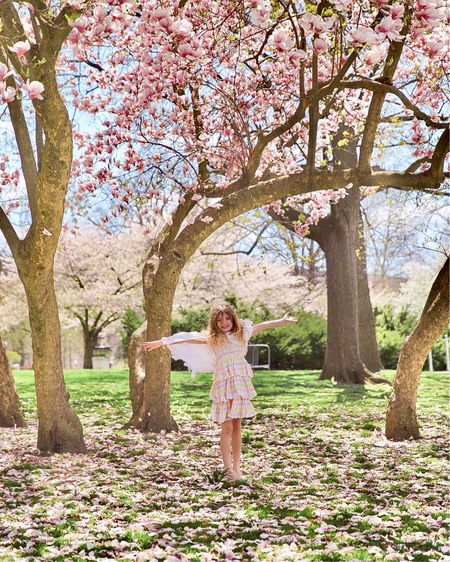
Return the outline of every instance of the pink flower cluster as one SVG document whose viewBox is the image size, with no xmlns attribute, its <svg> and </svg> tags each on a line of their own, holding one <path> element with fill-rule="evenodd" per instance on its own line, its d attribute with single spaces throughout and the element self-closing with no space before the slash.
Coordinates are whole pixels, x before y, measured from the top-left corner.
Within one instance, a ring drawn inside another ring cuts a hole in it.
<svg viewBox="0 0 450 562">
<path fill-rule="evenodd" d="M 8 86 L 6 81 L 8 77 L 12 76 L 13 72 L 3 63 L 0 63 L 0 97 L 3 103 L 9 103 L 13 101 L 18 91 L 12 86 Z M 31 81 L 27 80 L 24 87 L 30 99 L 32 100 L 36 99 L 43 100 L 42 94 L 44 90 L 44 85 L 38 81 Z M 16 52 L 21 52 L 21 48 L 17 48 L 17 42 L 14 46 Z"/>
<path fill-rule="evenodd" d="M 333 16 L 327 18 L 323 18 L 319 15 L 317 15 L 307 12 L 300 18 L 299 23 L 300 25 L 307 34 L 314 33 L 319 34 L 329 32 L 335 25 L 337 21 L 335 17 Z"/>
<path fill-rule="evenodd" d="M 253 26 L 263 29 L 267 28 L 270 23 L 271 7 L 270 0 L 250 0 L 251 11 L 250 14 L 250 20 Z"/>
</svg>

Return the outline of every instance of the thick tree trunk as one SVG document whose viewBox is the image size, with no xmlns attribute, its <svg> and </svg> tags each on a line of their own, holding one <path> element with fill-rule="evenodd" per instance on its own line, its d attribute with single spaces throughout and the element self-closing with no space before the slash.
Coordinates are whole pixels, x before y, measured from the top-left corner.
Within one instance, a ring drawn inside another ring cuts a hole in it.
<svg viewBox="0 0 450 562">
<path fill-rule="evenodd" d="M 85 452 L 86 448 L 83 437 L 82 427 L 79 420 L 69 405 L 69 397 L 65 387 L 63 374 L 59 316 L 51 271 L 49 276 L 39 276 L 40 282 L 25 285 L 29 308 L 33 353 L 33 366 L 35 374 L 37 404 L 39 425 L 37 447 L 42 452 Z M 44 287 L 44 279 L 48 279 Z"/>
<path fill-rule="evenodd" d="M 94 349 L 97 344 L 98 340 L 98 334 L 89 330 L 90 329 L 83 326 L 84 355 L 83 358 L 83 369 L 93 369 L 93 357 Z"/>
<path fill-rule="evenodd" d="M 2 342 L 0 338 L 0 427 L 25 427 L 25 421 L 22 414 L 18 395 L 17 394 L 13 377 L 10 369 L 9 362 Z"/>
<path fill-rule="evenodd" d="M 327 345 L 324 363 L 320 379 L 333 379 L 337 382 L 343 383 L 364 384 L 366 379 L 370 378 L 370 374 L 360 358 L 358 333 L 358 310 L 356 260 L 357 236 L 357 229 L 359 221 L 359 189 L 350 189 L 349 195 L 344 199 L 332 207 L 331 214 L 314 228 L 314 237 L 325 252 L 327 275 Z"/>
<path fill-rule="evenodd" d="M 374 321 L 367 278 L 364 237 L 358 235 L 360 216 L 360 188 L 355 186 L 346 198 L 332 206 L 330 215 L 310 228 L 309 238 L 317 242 L 325 254 L 327 274 L 328 330 L 326 356 L 320 379 L 334 378 L 336 382 L 362 384 L 367 380 L 374 382 L 389 382 L 372 374 L 370 370 L 378 370 L 382 368 L 377 346 Z M 355 168 L 357 164 L 357 141 L 352 131 L 343 124 L 333 141 L 333 165 L 336 170 L 346 167 Z M 270 213 L 273 218 L 281 222 L 290 230 L 294 229 L 293 223 L 298 219 L 298 212 L 288 207 L 285 211 L 285 218 L 281 219 L 274 213 Z"/>
<path fill-rule="evenodd" d="M 146 341 L 147 325 L 145 321 L 130 337 L 128 349 L 129 379 L 129 384 L 133 415 L 138 415 L 142 406 L 144 387 L 146 360 L 146 351 L 142 346 L 142 342 Z"/>
<path fill-rule="evenodd" d="M 449 323 L 450 318 L 449 307 L 449 260 L 448 257 L 433 284 L 428 298 L 418 323 L 412 332 L 405 340 L 401 348 L 392 394 L 390 398 L 386 416 L 386 426 L 385 430 L 387 438 L 398 441 L 411 438 L 418 439 L 420 435 L 416 413 L 417 392 L 419 384 L 421 372 L 425 361 L 433 344 Z"/>
<path fill-rule="evenodd" d="M 164 346 L 146 354 L 145 363 L 145 377 L 142 387 L 142 402 L 135 398 L 133 406 L 140 409 L 133 409 L 133 416 L 125 427 L 135 427 L 145 432 L 177 431 L 179 427 L 170 412 L 170 372 L 171 360 L 169 351 Z M 174 296 L 180 273 L 184 262 L 176 252 L 169 252 L 156 266 L 149 259 L 144 267 L 143 279 L 144 283 L 144 294 L 146 298 L 147 321 L 146 341 L 157 340 L 164 336 L 170 335 L 171 325 L 171 316 Z M 136 362 L 132 370 L 130 367 L 130 388 L 136 383 L 132 378 L 137 377 Z M 138 338 L 134 343 L 138 344 Z"/>
<path fill-rule="evenodd" d="M 366 252 L 364 232 L 360 221 L 360 230 L 358 238 L 357 265 L 357 282 L 358 316 L 359 344 L 361 359 L 367 368 L 372 372 L 377 372 L 383 369 L 376 338 L 375 322 L 370 295 L 366 263 Z"/>
</svg>

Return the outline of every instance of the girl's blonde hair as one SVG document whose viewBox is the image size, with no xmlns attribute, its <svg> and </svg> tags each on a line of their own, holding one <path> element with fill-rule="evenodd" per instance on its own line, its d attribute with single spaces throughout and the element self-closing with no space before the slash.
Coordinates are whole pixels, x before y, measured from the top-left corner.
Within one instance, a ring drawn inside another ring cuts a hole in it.
<svg viewBox="0 0 450 562">
<path fill-rule="evenodd" d="M 211 309 L 207 329 L 207 335 L 209 344 L 214 348 L 220 343 L 224 341 L 225 337 L 218 326 L 218 322 L 221 315 L 226 314 L 228 315 L 232 322 L 232 326 L 230 333 L 235 334 L 244 344 L 245 340 L 243 328 L 233 308 L 226 303 L 216 305 Z"/>
</svg>

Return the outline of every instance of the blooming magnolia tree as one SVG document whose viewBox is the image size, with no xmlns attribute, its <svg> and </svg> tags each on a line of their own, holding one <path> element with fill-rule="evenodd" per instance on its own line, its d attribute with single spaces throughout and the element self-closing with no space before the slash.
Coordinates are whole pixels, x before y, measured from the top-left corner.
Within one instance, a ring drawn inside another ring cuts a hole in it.
<svg viewBox="0 0 450 562">
<path fill-rule="evenodd" d="M 325 213 L 330 202 L 341 199 L 349 187 L 389 185 L 405 188 L 433 189 L 441 185 L 448 136 L 446 124 L 439 114 L 444 98 L 440 85 L 442 66 L 439 56 L 444 35 L 445 9 L 439 0 L 393 3 L 380 1 L 360 3 L 344 0 L 308 4 L 306 13 L 300 3 L 259 1 L 214 3 L 204 0 L 200 2 L 152 2 L 95 8 L 92 15 L 77 19 L 70 39 L 76 59 L 89 62 L 86 93 L 74 92 L 77 108 L 93 113 L 102 126 L 93 139 L 79 134 L 80 147 L 85 154 L 76 170 L 79 196 L 107 188 L 114 208 L 103 220 L 108 221 L 132 203 L 140 204 L 146 213 L 160 214 L 165 224 L 149 253 L 143 275 L 147 314 L 147 339 L 157 339 L 169 333 L 173 296 L 182 268 L 201 243 L 226 221 L 248 210 L 280 198 L 306 193 L 311 207 L 310 218 L 297 229 L 302 234 Z M 169 355 L 162 349 L 147 356 L 143 400 L 129 424 L 145 431 L 176 428 L 169 409 Z M 406 168 L 401 162 L 377 158 L 376 143 L 379 137 L 400 129 L 416 143 L 415 160 Z M 344 121 L 353 134 L 362 134 L 355 167 L 335 167 L 329 145 Z M 72 72 L 79 75 L 78 63 L 72 63 Z"/>
<path fill-rule="evenodd" d="M 98 189 L 106 189 L 113 202 L 107 222 L 133 202 L 152 215 L 160 213 L 165 223 L 149 253 L 142 273 L 147 312 L 147 339 L 156 339 L 168 334 L 173 297 L 181 270 L 199 245 L 222 224 L 248 210 L 281 198 L 316 192 L 311 220 L 318 220 L 329 203 L 343 197 L 347 187 L 386 185 L 427 189 L 439 186 L 443 178 L 443 163 L 447 142 L 446 124 L 440 119 L 439 57 L 445 14 L 439 0 L 402 3 L 335 1 L 308 4 L 306 13 L 301 4 L 254 0 L 247 2 L 146 2 L 77 3 L 77 9 L 86 6 L 85 14 L 77 19 L 72 7 L 55 14 L 43 4 L 33 2 L 40 34 L 20 26 L 21 18 L 11 2 L 2 2 L 0 14 L 10 34 L 2 36 L 6 73 L 13 69 L 33 96 L 39 80 L 45 88 L 32 102 L 45 133 L 45 148 L 35 150 L 42 158 L 37 179 L 44 177 L 46 158 L 52 154 L 52 174 L 38 195 L 53 198 L 36 206 L 30 189 L 30 208 L 47 219 L 35 222 L 24 244 L 40 243 L 34 263 L 45 254 L 45 265 L 32 273 L 45 271 L 46 296 L 54 293 L 48 285 L 59 225 L 68 169 L 70 147 L 67 121 L 56 90 L 54 65 L 60 48 L 72 25 L 64 69 L 74 72 L 73 93 L 76 107 L 94 114 L 99 130 L 86 136 L 81 127 L 76 139 L 83 154 L 74 168 L 76 198 L 81 200 Z M 163 350 L 148 354 L 142 404 L 129 423 L 145 431 L 176 428 L 169 409 L 169 355 Z M 409 168 L 391 164 L 373 172 L 378 127 L 382 115 L 395 128 L 403 117 L 418 140 L 416 160 Z M 336 169 L 326 150 L 343 120 L 355 130 L 364 130 L 357 167 Z M 20 246 L 5 217 L 0 222 L 11 246 Z M 34 46 L 25 55 L 9 50 L 28 40 Z M 387 95 L 396 105 L 397 115 L 384 108 Z M 19 266 L 25 285 L 36 287 Z M 18 96 L 7 103 L 14 109 Z M 75 426 L 72 417 L 64 430 Z"/>
<path fill-rule="evenodd" d="M 0 170 L 0 227 L 12 253 L 27 297 L 33 344 L 33 356 L 39 424 L 37 446 L 43 451 L 85 451 L 85 446 L 80 422 L 70 407 L 64 383 L 61 356 L 60 328 L 53 276 L 53 261 L 61 229 L 64 206 L 72 160 L 72 132 L 68 113 L 58 90 L 56 64 L 63 44 L 71 30 L 67 20 L 77 14 L 70 6 L 53 7 L 40 0 L 33 0 L 25 5 L 5 0 L 0 3 L 0 94 L 2 102 L 2 119 L 7 118 L 15 139 L 19 169 L 14 169 L 15 161 L 3 155 Z M 24 234 L 16 229 L 8 213 L 25 200 L 25 211 L 29 213 L 29 226 Z M 35 144 L 31 139 L 35 133 Z"/>
</svg>

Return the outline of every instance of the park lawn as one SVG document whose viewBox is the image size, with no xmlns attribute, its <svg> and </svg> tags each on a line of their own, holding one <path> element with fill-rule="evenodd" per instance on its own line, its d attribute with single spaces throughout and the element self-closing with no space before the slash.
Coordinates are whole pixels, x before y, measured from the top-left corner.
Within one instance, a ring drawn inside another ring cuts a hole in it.
<svg viewBox="0 0 450 562">
<path fill-rule="evenodd" d="M 243 424 L 245 480 L 232 484 L 221 481 L 217 426 L 209 420 L 209 390 L 211 375 L 199 374 L 194 381 L 188 373 L 172 373 L 172 411 L 181 428 L 179 433 L 155 435 L 120 429 L 130 416 L 126 371 L 66 371 L 66 382 L 72 404 L 83 423 L 89 454 L 39 456 L 35 448 L 37 426 L 32 372 L 14 372 L 29 424 L 26 429 L 0 430 L 0 560 L 173 560 L 325 560 L 404 560 L 439 561 L 448 559 L 449 507 L 446 493 L 448 432 L 448 373 L 423 373 L 419 391 L 418 412 L 423 438 L 417 442 L 393 443 L 384 439 L 382 430 L 389 389 L 388 385 L 348 386 L 317 380 L 318 372 L 256 372 L 254 382 L 258 395 L 254 401 L 259 415 Z M 385 377 L 392 379 L 393 372 L 384 372 Z"/>
</svg>

